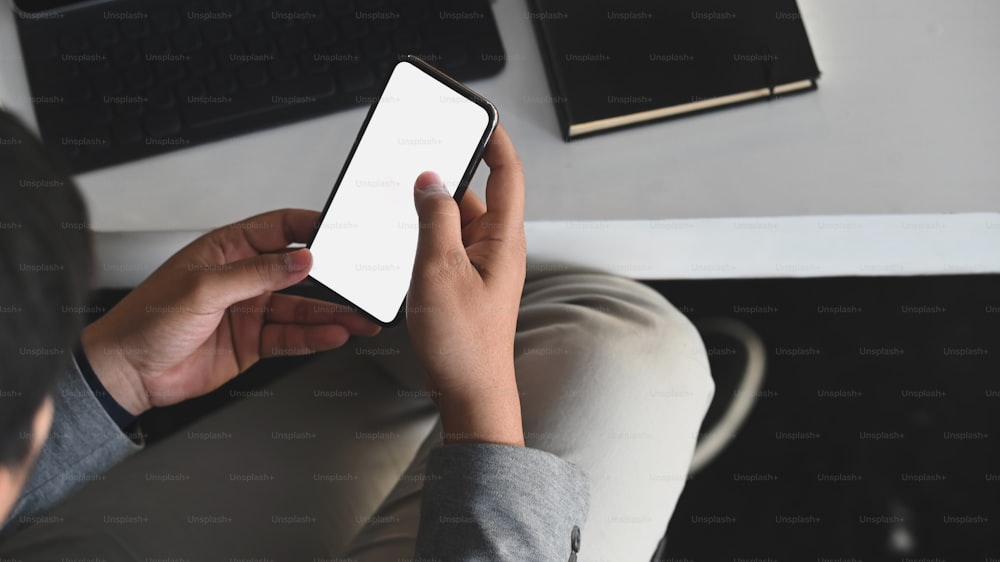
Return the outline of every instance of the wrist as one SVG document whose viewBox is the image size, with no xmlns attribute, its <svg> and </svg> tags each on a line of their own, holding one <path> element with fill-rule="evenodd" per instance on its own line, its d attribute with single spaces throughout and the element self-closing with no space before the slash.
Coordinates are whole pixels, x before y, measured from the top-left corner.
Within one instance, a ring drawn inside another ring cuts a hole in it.
<svg viewBox="0 0 1000 562">
<path fill-rule="evenodd" d="M 120 346 L 109 344 L 109 339 L 104 337 L 98 321 L 85 327 L 81 334 L 80 343 L 94 373 L 104 388 L 119 405 L 133 416 L 138 416 L 151 408 L 139 375 L 135 368 L 128 362 L 125 352 Z"/>
<path fill-rule="evenodd" d="M 438 399 L 438 406 L 441 417 L 445 444 L 471 443 L 485 443 L 524 446 L 524 439 L 519 398 L 515 384 L 508 388 L 467 395 L 442 394 Z"/>
<path fill-rule="evenodd" d="M 84 380 L 96 399 L 107 414 L 122 431 L 126 431 L 138 418 L 125 410 L 104 387 L 97 376 L 81 344 L 78 343 L 74 353 L 78 368 Z"/>
</svg>

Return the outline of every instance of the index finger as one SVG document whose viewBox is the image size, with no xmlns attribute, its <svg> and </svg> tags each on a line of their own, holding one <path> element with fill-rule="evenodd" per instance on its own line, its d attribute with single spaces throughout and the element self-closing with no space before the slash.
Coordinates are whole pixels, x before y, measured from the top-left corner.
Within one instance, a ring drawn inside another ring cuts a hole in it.
<svg viewBox="0 0 1000 562">
<path fill-rule="evenodd" d="M 223 239 L 228 239 L 237 243 L 242 242 L 258 253 L 282 250 L 292 243 L 306 243 L 310 241 L 316 228 L 320 215 L 317 211 L 301 209 L 282 209 L 254 216 L 224 227 L 220 233 Z"/>
<path fill-rule="evenodd" d="M 460 206 L 461 222 L 463 228 L 471 222 L 486 212 L 486 205 L 471 189 L 467 189 L 465 192 L 459 205 Z"/>
<path fill-rule="evenodd" d="M 525 196 L 523 166 L 510 138 L 502 126 L 498 124 L 483 159 L 491 170 L 486 189 L 487 212 L 496 216 L 497 222 L 510 223 L 519 227 L 523 226 Z"/>
</svg>

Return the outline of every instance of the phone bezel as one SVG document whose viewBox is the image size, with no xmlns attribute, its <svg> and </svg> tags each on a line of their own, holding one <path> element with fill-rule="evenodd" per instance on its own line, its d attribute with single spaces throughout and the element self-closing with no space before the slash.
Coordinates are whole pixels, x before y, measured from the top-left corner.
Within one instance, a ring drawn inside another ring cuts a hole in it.
<svg viewBox="0 0 1000 562">
<path fill-rule="evenodd" d="M 377 100 L 370 108 L 327 200 L 312 236 L 306 247 L 311 248 L 331 206 L 342 181 L 382 97 L 392 75 L 400 64 L 410 64 L 447 86 L 451 89 L 484 109 L 488 116 L 487 126 L 465 171 L 455 191 L 454 200 L 460 202 L 485 152 L 489 141 L 499 122 L 499 116 L 496 107 L 485 98 L 418 57 L 411 55 L 405 55 L 395 64 Z M 394 326 L 402 319 L 408 295 L 405 295 L 394 317 L 387 322 L 381 320 L 322 282 L 315 278 L 311 274 L 307 277 L 316 285 L 331 293 L 370 319 L 382 326 Z"/>
</svg>

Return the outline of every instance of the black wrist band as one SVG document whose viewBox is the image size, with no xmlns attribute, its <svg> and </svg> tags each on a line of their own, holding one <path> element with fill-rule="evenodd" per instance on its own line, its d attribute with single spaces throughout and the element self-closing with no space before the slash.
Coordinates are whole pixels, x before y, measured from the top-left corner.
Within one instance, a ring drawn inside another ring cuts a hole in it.
<svg viewBox="0 0 1000 562">
<path fill-rule="evenodd" d="M 111 418 L 122 431 L 134 423 L 137 418 L 122 407 L 106 389 L 94 371 L 80 343 L 78 343 L 74 352 L 77 364 L 84 378 L 94 395 Z"/>
</svg>

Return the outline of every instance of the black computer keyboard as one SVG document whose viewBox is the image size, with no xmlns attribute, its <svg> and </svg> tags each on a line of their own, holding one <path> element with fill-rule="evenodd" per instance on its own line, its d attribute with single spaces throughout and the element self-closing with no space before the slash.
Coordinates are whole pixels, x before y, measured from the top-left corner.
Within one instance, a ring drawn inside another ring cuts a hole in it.
<svg viewBox="0 0 1000 562">
<path fill-rule="evenodd" d="M 38 124 L 45 142 L 65 153 L 77 173 L 339 110 L 373 104 L 391 68 L 402 54 L 418 55 L 462 82 L 495 74 L 503 67 L 505 56 L 488 0 L 116 0 L 69 11 L 57 17 L 18 17 L 18 27 Z"/>
</svg>

